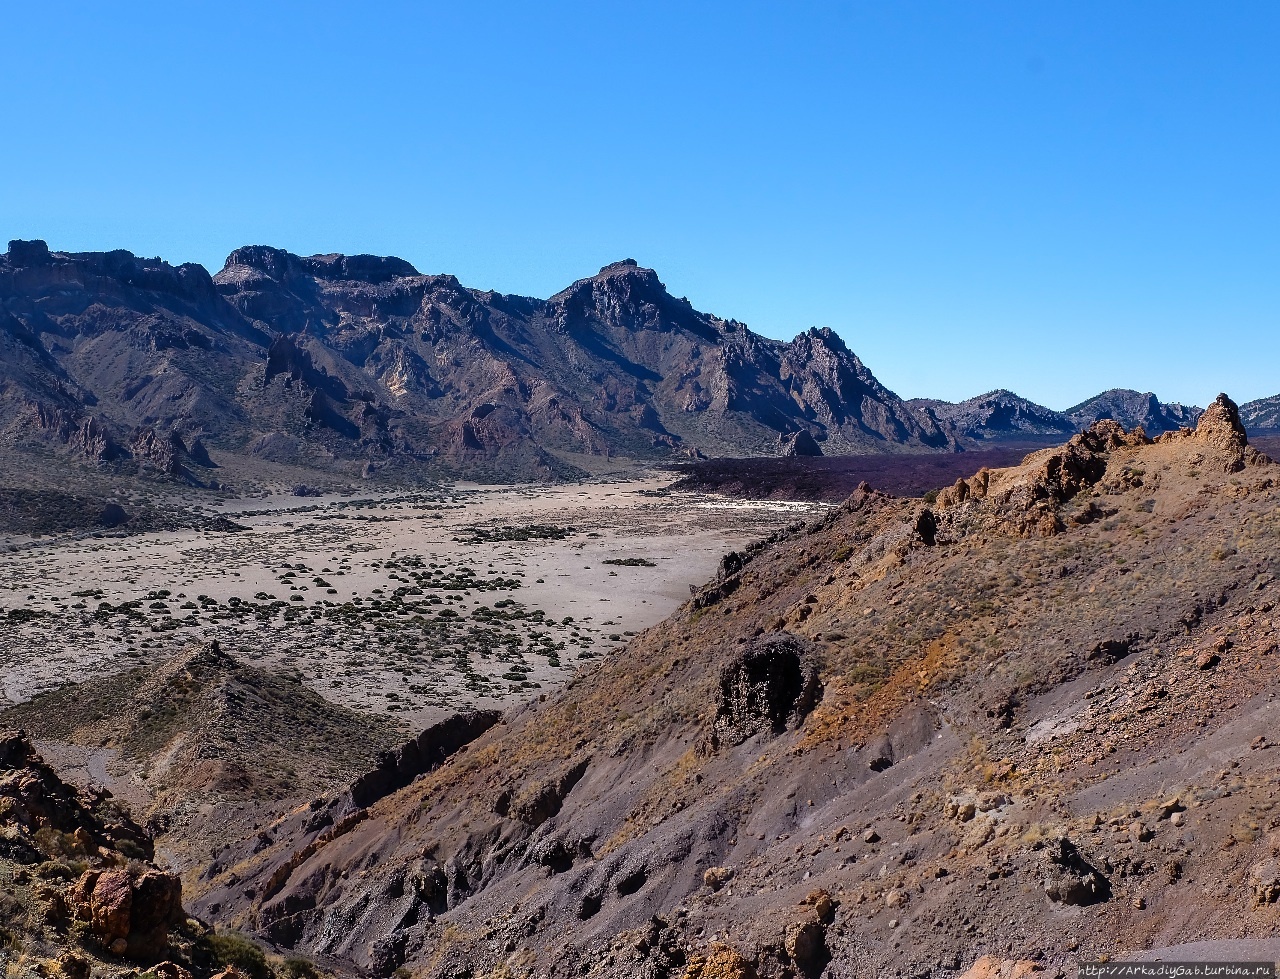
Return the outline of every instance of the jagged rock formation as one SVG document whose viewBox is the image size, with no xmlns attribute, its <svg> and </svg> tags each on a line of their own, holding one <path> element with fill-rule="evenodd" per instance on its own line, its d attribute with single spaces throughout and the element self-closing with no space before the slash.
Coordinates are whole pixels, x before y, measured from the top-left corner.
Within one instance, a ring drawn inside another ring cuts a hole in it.
<svg viewBox="0 0 1280 979">
<path fill-rule="evenodd" d="M 181 882 L 176 876 L 157 870 L 129 867 L 121 869 L 88 869 L 68 891 L 68 900 L 76 918 L 85 921 L 96 941 L 112 954 L 136 959 L 153 960 L 164 952 L 168 943 L 170 930 L 185 920 L 181 899 Z"/>
<path fill-rule="evenodd" d="M 781 455 L 785 457 L 818 457 L 823 455 L 822 449 L 812 435 L 805 431 L 800 431 L 781 437 Z"/>
<path fill-rule="evenodd" d="M 0 435 L 12 445 L 55 443 L 79 458 L 141 468 L 162 477 L 205 483 L 217 453 L 248 453 L 271 461 L 327 467 L 445 470 L 551 476 L 571 474 L 574 455 L 649 458 L 702 454 L 771 455 L 789 438 L 804 452 L 927 450 L 955 447 L 953 435 L 929 415 L 910 410 L 881 384 L 831 330 L 810 330 L 788 344 L 756 336 L 739 323 L 702 313 L 669 294 L 654 272 L 629 261 L 615 263 L 545 301 L 468 289 L 449 275 L 423 275 L 403 260 L 370 256 L 299 256 L 259 245 L 235 250 L 217 275 L 123 252 L 70 254 L 50 251 L 42 242 L 13 242 L 0 264 Z"/>
<path fill-rule="evenodd" d="M 861 488 L 825 519 L 724 558 L 718 576 L 677 613 L 561 693 L 506 718 L 427 774 L 330 827 L 300 851 L 294 824 L 324 807 L 283 818 L 260 844 L 231 846 L 208 867 L 195 902 L 291 946 L 385 976 L 402 967 L 422 976 L 479 975 L 704 976 L 1025 975 L 1036 961 L 1050 974 L 1075 962 L 1202 937 L 1268 935 L 1276 914 L 1275 829 L 1262 820 L 1280 786 L 1269 758 L 1280 634 L 1274 620 L 1280 497 L 1274 464 L 1248 446 L 1237 409 L 1224 395 L 1189 429 L 1152 437 L 1108 419 L 1012 468 L 984 470 L 946 490 L 930 505 Z"/>
<path fill-rule="evenodd" d="M 6 951 L 20 963 L 46 960 L 56 971 L 52 974 L 88 979 L 93 958 L 151 963 L 169 954 L 192 966 L 208 959 L 197 947 L 198 932 L 188 927 L 179 878 L 150 864 L 154 856 L 150 838 L 106 792 L 82 790 L 63 782 L 38 754 L 24 732 L 0 732 L 0 881 L 0 930 L 4 935 Z"/>
</svg>

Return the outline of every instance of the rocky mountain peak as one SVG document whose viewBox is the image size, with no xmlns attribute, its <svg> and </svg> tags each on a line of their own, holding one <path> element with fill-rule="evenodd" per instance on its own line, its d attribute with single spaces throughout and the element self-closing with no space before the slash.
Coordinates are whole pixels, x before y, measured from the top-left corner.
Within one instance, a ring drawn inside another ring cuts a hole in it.
<svg viewBox="0 0 1280 979">
<path fill-rule="evenodd" d="M 1099 420 L 1111 418 L 1128 428 L 1141 425 L 1148 434 L 1158 434 L 1193 425 L 1200 414 L 1200 408 L 1176 403 L 1161 403 L 1154 393 L 1125 389 L 1111 389 L 1066 410 L 1064 414 L 1080 428 L 1085 428 Z"/>
<path fill-rule="evenodd" d="M 239 267 L 246 267 L 257 271 L 271 278 L 279 280 L 301 271 L 298 257 L 283 249 L 262 245 L 250 245 L 238 248 L 232 251 L 225 260 L 220 276 Z"/>
<path fill-rule="evenodd" d="M 561 326 L 571 329 L 594 324 L 631 331 L 646 329 L 662 330 L 678 326 L 705 333 L 707 318 L 695 312 L 687 301 L 672 297 L 654 270 L 640 266 L 634 259 L 625 259 L 605 266 L 594 276 L 578 280 L 548 301 Z"/>
<path fill-rule="evenodd" d="M 640 269 L 639 263 L 635 259 L 627 258 L 619 261 L 608 264 L 601 268 L 597 276 L 603 276 L 612 272 L 624 271 L 630 269 Z M 653 271 L 646 269 L 642 271 Z"/>
</svg>

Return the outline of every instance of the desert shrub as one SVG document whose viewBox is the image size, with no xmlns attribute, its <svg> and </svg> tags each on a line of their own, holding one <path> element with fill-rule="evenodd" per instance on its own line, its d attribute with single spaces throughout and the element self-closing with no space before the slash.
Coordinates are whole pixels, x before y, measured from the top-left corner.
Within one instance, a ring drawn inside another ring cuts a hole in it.
<svg viewBox="0 0 1280 979">
<path fill-rule="evenodd" d="M 311 961 L 301 957 L 291 956 L 284 959 L 280 969 L 281 974 L 288 979 L 319 979 L 321 973 Z"/>
<path fill-rule="evenodd" d="M 53 858 L 67 857 L 77 854 L 81 851 L 73 835 L 62 832 L 51 826 L 44 826 L 34 834 L 34 841 L 41 851 Z"/>
<path fill-rule="evenodd" d="M 214 955 L 222 966 L 233 966 L 254 979 L 270 979 L 272 974 L 264 952 L 258 945 L 248 938 L 236 932 L 224 932 L 208 936 L 208 940 Z"/>
</svg>

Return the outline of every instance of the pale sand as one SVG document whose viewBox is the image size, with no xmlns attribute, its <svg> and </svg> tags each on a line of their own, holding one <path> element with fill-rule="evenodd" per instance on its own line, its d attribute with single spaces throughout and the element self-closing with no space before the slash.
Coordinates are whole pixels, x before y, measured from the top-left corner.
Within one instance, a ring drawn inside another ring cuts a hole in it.
<svg viewBox="0 0 1280 979">
<path fill-rule="evenodd" d="M 389 711 L 415 727 L 460 707 L 507 705 L 556 687 L 581 665 L 616 648 L 630 635 L 663 619 L 714 573 L 722 554 L 825 509 L 822 504 L 748 503 L 696 494 L 653 495 L 670 476 L 635 481 L 542 487 L 456 486 L 444 492 L 231 501 L 215 511 L 250 529 L 239 533 L 165 532 L 117 538 L 32 542 L 16 552 L 0 552 L 0 610 L 26 609 L 42 614 L 26 623 L 0 625 L 0 694 L 16 703 L 57 685 L 166 658 L 194 641 L 214 637 L 231 653 L 264 667 L 293 669 L 328 699 L 362 710 Z M 533 524 L 574 529 L 568 538 L 465 543 L 469 528 L 526 528 Z M 437 585 L 462 567 L 506 583 L 498 588 L 446 589 Z M 368 612 L 372 601 L 390 599 L 395 588 L 421 590 L 377 616 Z M 101 613 L 100 606 L 140 601 L 133 621 Z M 257 604 L 264 617 L 232 615 L 231 600 Z M 498 612 L 525 616 L 505 622 L 477 609 L 513 601 Z M 605 565 L 605 559 L 646 558 L 654 567 Z M 447 607 L 456 611 L 446 622 L 438 613 Z"/>
</svg>

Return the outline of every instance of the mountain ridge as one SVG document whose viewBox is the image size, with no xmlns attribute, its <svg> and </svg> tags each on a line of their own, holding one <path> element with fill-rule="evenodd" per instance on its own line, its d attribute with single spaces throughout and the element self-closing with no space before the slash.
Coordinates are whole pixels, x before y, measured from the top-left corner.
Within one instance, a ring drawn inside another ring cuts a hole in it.
<svg viewBox="0 0 1280 979">
<path fill-rule="evenodd" d="M 42 241 L 12 241 L 0 267 L 0 442 L 31 450 L 52 444 L 70 457 L 210 486 L 235 477 L 235 465 L 217 478 L 194 457 L 212 449 L 219 459 L 242 457 L 358 475 L 415 478 L 415 474 L 547 479 L 581 476 L 584 468 L 616 458 L 652 461 L 719 456 L 959 451 L 998 442 L 1033 445 L 1057 441 L 1106 416 L 1157 433 L 1192 424 L 1200 409 L 1163 404 L 1150 393 L 1113 389 L 1060 413 L 1001 389 L 955 404 L 929 399 L 904 400 L 886 388 L 833 329 L 813 327 L 784 342 L 761 336 L 739 321 L 705 313 L 669 293 L 656 272 L 629 258 L 611 263 L 543 300 L 468 288 L 450 274 L 424 274 L 399 257 L 333 254 L 302 256 L 264 244 L 237 247 L 215 275 L 196 263 L 174 265 L 121 250 L 79 253 L 53 251 Z M 1240 409 L 1250 430 L 1280 425 L 1264 398 Z"/>
<path fill-rule="evenodd" d="M 17 442 L 38 431 L 98 460 L 137 458 L 128 446 L 149 429 L 221 450 L 313 465 L 404 466 L 463 472 L 485 467 L 523 476 L 559 477 L 576 471 L 565 457 L 661 459 L 703 454 L 771 454 L 802 430 L 836 452 L 954 449 L 942 427 L 906 408 L 830 330 L 810 330 L 788 343 L 758 336 L 736 321 L 700 312 L 668 292 L 655 273 L 632 260 L 613 263 L 544 300 L 468 289 L 452 275 L 423 275 L 404 260 L 374 256 L 299 256 L 263 245 L 235 249 L 217 274 L 124 253 L 52 252 L 43 242 L 13 242 L 0 261 L 3 340 L 10 349 L 0 400 L 0 426 Z M 104 438 L 77 437 L 85 426 Z"/>
</svg>

